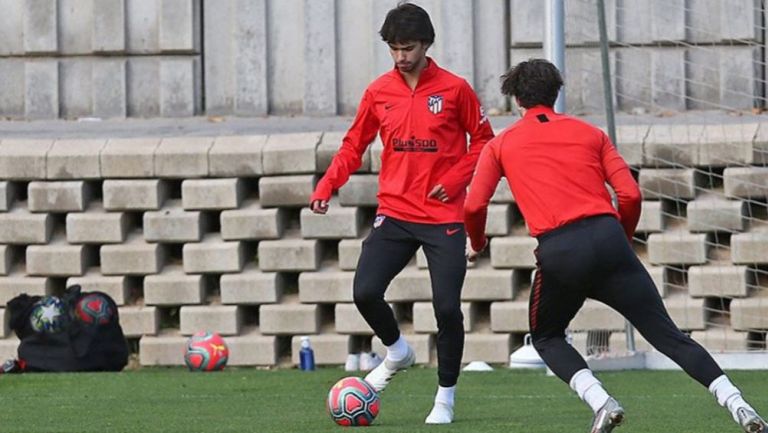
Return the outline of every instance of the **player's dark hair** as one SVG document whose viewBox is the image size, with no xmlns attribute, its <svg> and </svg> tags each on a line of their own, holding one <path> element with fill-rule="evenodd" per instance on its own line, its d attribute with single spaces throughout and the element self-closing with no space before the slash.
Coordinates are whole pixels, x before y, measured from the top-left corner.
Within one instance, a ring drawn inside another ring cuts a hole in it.
<svg viewBox="0 0 768 433">
<path fill-rule="evenodd" d="M 379 32 L 383 40 L 388 43 L 402 43 L 414 41 L 418 41 L 429 44 L 434 42 L 435 34 L 434 29 L 429 16 L 427 12 L 419 6 L 406 2 L 400 2 L 398 6 L 389 11 Z"/>
<path fill-rule="evenodd" d="M 552 107 L 557 99 L 558 93 L 564 82 L 560 73 L 555 65 L 545 59 L 532 59 L 519 63 L 502 76 L 501 92 L 505 95 L 517 98 L 520 105 L 525 108 L 529 108 L 539 105 Z"/>
</svg>

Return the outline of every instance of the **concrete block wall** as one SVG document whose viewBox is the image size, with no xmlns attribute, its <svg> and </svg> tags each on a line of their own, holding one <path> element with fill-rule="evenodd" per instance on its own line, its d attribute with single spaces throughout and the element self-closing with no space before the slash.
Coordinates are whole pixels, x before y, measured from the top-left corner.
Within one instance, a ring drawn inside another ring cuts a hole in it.
<svg viewBox="0 0 768 433">
<path fill-rule="evenodd" d="M 333 115 L 354 113 L 365 88 L 374 78 L 393 67 L 385 44 L 377 33 L 388 10 L 396 5 L 396 1 L 322 0 L 222 0 L 204 2 L 203 11 L 205 17 L 204 48 L 206 63 L 204 88 L 207 112 L 214 114 L 230 114 L 247 116 L 273 114 Z M 506 110 L 507 103 L 498 90 L 498 77 L 507 67 L 506 60 L 507 42 L 504 37 L 507 26 L 507 0 L 416 1 L 430 13 L 438 39 L 429 52 L 439 64 L 466 78 L 475 88 L 487 109 Z"/>
<path fill-rule="evenodd" d="M 0 31 L 0 116 L 30 119 L 97 117 L 186 117 L 201 114 L 249 116 L 280 115 L 348 115 L 355 112 L 365 86 L 393 65 L 386 46 L 377 35 L 387 11 L 398 3 L 391 0 L 1 0 Z M 613 45 L 610 56 L 617 107 L 622 110 L 749 109 L 764 96 L 765 66 L 762 29 L 757 23 L 764 21 L 765 8 L 749 0 L 698 1 L 668 0 L 606 0 L 608 35 Z M 526 0 L 415 0 L 430 13 L 436 32 L 436 41 L 429 52 L 438 63 L 468 80 L 489 112 L 508 110 L 508 101 L 499 93 L 499 76 L 520 60 L 542 55 L 544 3 Z M 603 106 L 596 0 L 566 1 L 566 99 L 570 112 L 598 112 Z"/>
<path fill-rule="evenodd" d="M 96 117 L 100 118 L 149 117 L 189 117 L 202 111 L 202 0 L 54 0 L 20 1 L 11 0 L 0 3 L 4 12 L 0 20 L 0 70 L 4 78 L 0 82 L 0 116 L 14 118 L 39 119 Z"/>
<path fill-rule="evenodd" d="M 624 111 L 647 110 L 655 111 L 752 109 L 754 100 L 764 100 L 764 58 L 760 53 L 764 43 L 760 22 L 766 11 L 751 0 L 697 1 L 671 0 L 606 0 L 605 5 L 608 37 L 612 45 L 610 62 L 616 108 Z M 596 0 L 565 1 L 566 72 L 566 107 L 570 112 L 593 113 L 604 110 L 600 60 Z M 532 22 L 544 23 L 544 2 L 532 2 L 525 0 L 510 0 L 510 65 L 531 57 L 540 57 L 545 25 L 531 25 Z"/>
<path fill-rule="evenodd" d="M 379 156 L 371 151 L 369 162 L 332 199 L 329 214 L 320 217 L 306 210 L 309 194 L 341 138 L 339 134 L 319 132 L 265 136 L 187 137 L 86 140 L 0 140 L 0 304 L 20 293 L 52 294 L 73 283 L 112 294 L 119 306 L 126 336 L 138 340 L 142 365 L 181 365 L 180 349 L 186 337 L 201 329 L 221 332 L 231 344 L 234 365 L 271 365 L 297 362 L 298 337 L 311 334 L 320 364 L 342 364 L 352 335 L 371 339 L 372 333 L 353 305 L 352 286 L 357 259 L 374 218 Z M 621 126 L 618 146 L 637 173 L 644 194 L 643 211 L 635 246 L 677 324 L 712 350 L 751 346 L 747 340 L 767 331 L 764 270 L 768 260 L 768 236 L 764 204 L 768 196 L 768 171 L 752 157 L 763 144 L 764 124 L 744 124 L 719 128 L 692 125 Z M 528 331 L 528 305 L 536 241 L 529 237 L 509 187 L 501 183 L 494 197 L 488 225 L 490 251 L 468 270 L 461 298 L 467 334 L 466 359 L 503 363 Z M 417 347 L 419 363 L 435 363 L 435 328 L 428 266 L 421 251 L 392 283 L 386 295 L 406 335 Z M 588 302 L 570 326 L 574 331 L 607 330 L 615 334 L 610 343 L 620 347 L 624 321 L 617 313 L 597 302 Z M 17 341 L 6 332 L 1 342 L 12 347 Z M 731 164 L 720 146 L 731 148 Z M 382 349 L 374 336 L 373 348 Z M 677 168 L 684 160 L 690 168 Z M 728 329 L 727 338 L 717 330 Z"/>
</svg>

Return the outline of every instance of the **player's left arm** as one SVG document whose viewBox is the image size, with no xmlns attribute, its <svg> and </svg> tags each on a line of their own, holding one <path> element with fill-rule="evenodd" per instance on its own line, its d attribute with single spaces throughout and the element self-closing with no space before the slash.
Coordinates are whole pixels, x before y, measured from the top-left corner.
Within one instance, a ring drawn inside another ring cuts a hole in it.
<svg viewBox="0 0 768 433">
<path fill-rule="evenodd" d="M 601 137 L 601 148 L 602 164 L 606 179 L 616 193 L 618 202 L 618 210 L 620 217 L 620 221 L 629 240 L 631 242 L 633 236 L 641 213 L 641 205 L 642 197 L 640 189 L 631 172 L 627 164 L 606 135 L 602 132 Z"/>
<path fill-rule="evenodd" d="M 464 130 L 469 134 L 470 140 L 467 152 L 450 171 L 440 178 L 437 185 L 442 187 L 445 196 L 448 202 L 458 197 L 462 191 L 466 189 L 472 177 L 479 155 L 485 144 L 493 138 L 494 134 L 489 121 L 479 101 L 477 96 L 468 83 L 465 80 L 458 90 L 457 99 L 457 105 L 459 121 Z"/>
<path fill-rule="evenodd" d="M 487 246 L 488 242 L 485 232 L 488 205 L 503 174 L 503 169 L 500 162 L 496 146 L 500 138 L 496 138 L 483 148 L 479 157 L 474 176 L 470 184 L 468 194 L 464 206 L 464 218 L 470 246 L 467 253 L 468 259 L 472 260 Z"/>
</svg>

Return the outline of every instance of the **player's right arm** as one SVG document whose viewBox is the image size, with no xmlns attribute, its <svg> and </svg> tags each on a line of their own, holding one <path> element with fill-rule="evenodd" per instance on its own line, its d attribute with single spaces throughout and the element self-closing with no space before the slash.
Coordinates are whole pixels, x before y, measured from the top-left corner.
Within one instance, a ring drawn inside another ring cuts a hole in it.
<svg viewBox="0 0 768 433">
<path fill-rule="evenodd" d="M 352 125 L 345 136 L 339 149 L 325 173 L 317 185 L 310 199 L 310 209 L 315 213 L 323 214 L 327 212 L 330 199 L 333 191 L 337 190 L 347 182 L 350 175 L 362 165 L 362 156 L 368 146 L 373 140 L 378 132 L 380 123 L 375 111 L 374 101 L 370 91 L 366 89 Z"/>
<path fill-rule="evenodd" d="M 464 208 L 465 227 L 469 238 L 470 249 L 468 253 L 468 259 L 473 260 L 487 246 L 488 242 L 485 232 L 488 205 L 503 174 L 503 169 L 497 155 L 497 147 L 500 142 L 500 137 L 496 137 L 487 144 L 481 151 L 477 164 L 474 177 L 471 181 Z"/>
<path fill-rule="evenodd" d="M 641 205 L 642 197 L 640 189 L 631 172 L 628 166 L 608 137 L 602 132 L 602 141 L 601 148 L 603 169 L 607 181 L 615 191 L 618 201 L 618 210 L 622 226 L 629 241 L 631 242 L 641 213 Z"/>
</svg>

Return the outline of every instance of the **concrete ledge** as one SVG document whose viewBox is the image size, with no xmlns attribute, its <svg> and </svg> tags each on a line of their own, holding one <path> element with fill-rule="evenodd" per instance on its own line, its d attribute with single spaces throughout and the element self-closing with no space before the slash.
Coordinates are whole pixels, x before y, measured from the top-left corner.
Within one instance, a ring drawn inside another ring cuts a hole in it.
<svg viewBox="0 0 768 433">
<path fill-rule="evenodd" d="M 20 244 L 24 245 L 35 244 L 44 244 L 48 243 L 52 235 L 54 224 L 52 216 L 48 213 L 36 214 L 29 213 L 21 206 L 6 213 L 0 213 L 0 242 L 7 244 Z"/>
<path fill-rule="evenodd" d="M 46 245 L 31 245 L 26 250 L 26 270 L 29 275 L 40 276 L 79 276 L 84 274 L 86 269 L 95 262 L 94 252 L 88 249 L 83 245 L 69 245 L 62 239 Z"/>
<path fill-rule="evenodd" d="M 47 179 L 96 179 L 101 178 L 100 155 L 101 150 L 106 146 L 106 139 L 66 139 L 64 140 L 57 140 L 49 150 L 46 157 L 46 167 Z"/>
<path fill-rule="evenodd" d="M 735 234 L 731 238 L 731 259 L 734 264 L 757 264 L 768 263 L 768 232 L 750 232 L 746 233 Z M 0 215 L 0 220 L 3 218 Z"/>
<path fill-rule="evenodd" d="M 150 336 L 158 334 L 160 318 L 159 310 L 155 307 L 141 306 L 124 306 L 119 308 L 121 326 L 126 337 L 137 337 L 148 338 L 142 336 Z M 183 361 L 183 347 L 181 356 Z"/>
<path fill-rule="evenodd" d="M 200 331 L 217 332 L 225 336 L 239 334 L 243 318 L 243 310 L 238 306 L 208 305 L 201 306 L 182 306 L 180 309 L 180 323 L 181 333 L 185 335 L 191 335 Z"/>
<path fill-rule="evenodd" d="M 145 243 L 139 234 L 132 234 L 126 243 L 114 245 L 105 245 L 101 247 L 100 254 L 101 272 L 105 275 L 147 275 L 159 273 L 162 269 L 165 262 L 165 252 L 164 248 L 156 244 Z"/>
<path fill-rule="evenodd" d="M 515 268 L 528 269 L 535 268 L 536 264 L 536 259 L 533 252 L 537 245 L 536 239 L 529 237 L 523 237 L 516 236 L 512 237 L 498 237 L 491 239 L 490 245 L 491 263 L 494 268 Z"/>
<path fill-rule="evenodd" d="M 320 328 L 320 307 L 317 305 L 279 304 L 277 305 L 264 305 L 259 308 L 259 323 L 260 331 L 264 334 L 273 335 L 283 335 L 314 334 L 318 333 Z"/>
<path fill-rule="evenodd" d="M 639 183 L 644 199 L 674 198 L 690 200 L 695 198 L 696 194 L 696 189 L 699 182 L 698 177 L 693 169 L 658 169 L 644 168 L 640 170 L 639 179 Z"/>
<path fill-rule="evenodd" d="M 493 302 L 490 309 L 491 321 L 491 329 L 495 332 L 529 332 L 528 300 L 524 301 L 500 302 Z"/>
<path fill-rule="evenodd" d="M 309 132 L 307 133 L 278 134 L 270 135 L 262 150 L 262 159 L 265 175 L 309 173 L 316 173 L 316 150 L 322 136 L 322 132 Z"/>
<path fill-rule="evenodd" d="M 276 337 L 257 334 L 248 334 L 244 335 L 227 337 L 225 341 L 230 351 L 229 357 L 227 365 L 234 366 L 272 366 L 277 364 L 279 352 L 278 351 L 278 341 Z"/>
<path fill-rule="evenodd" d="M 653 264 L 705 264 L 707 260 L 706 234 L 692 234 L 680 231 L 676 232 L 655 233 L 648 236 L 648 259 Z"/>
<path fill-rule="evenodd" d="M 259 268 L 264 271 L 287 271 L 291 272 L 310 271 L 314 271 L 318 269 L 321 256 L 321 248 L 318 240 L 290 239 L 282 239 L 278 240 L 268 240 L 259 242 L 258 249 L 258 258 Z"/>
<path fill-rule="evenodd" d="M 746 227 L 746 218 L 747 206 L 746 202 L 738 200 L 726 200 L 715 198 L 707 198 L 705 199 L 699 199 L 688 202 L 686 216 L 689 231 L 694 232 L 732 232 L 744 231 Z"/>
<path fill-rule="evenodd" d="M 205 281 L 201 275 L 186 275 L 180 267 L 175 266 L 164 269 L 163 274 L 149 275 L 144 278 L 144 301 L 146 305 L 187 305 L 202 304 L 205 298 L 206 290 Z"/>
<path fill-rule="evenodd" d="M 154 154 L 160 143 L 160 138 L 117 138 L 108 140 L 100 155 L 101 171 L 101 175 L 105 178 L 140 178 L 153 177 L 155 174 L 154 163 Z"/>
<path fill-rule="evenodd" d="M 229 179 L 198 179 L 186 180 L 182 182 L 182 204 L 184 209 L 193 210 L 207 210 L 234 209 L 238 208 L 246 193 L 244 182 L 237 178 L 231 178 Z"/>
<path fill-rule="evenodd" d="M 163 139 L 155 151 L 154 167 L 156 176 L 167 178 L 194 178 L 207 176 L 209 174 L 208 167 L 208 154 L 213 144 L 213 138 L 203 137 L 174 137 Z"/>
<path fill-rule="evenodd" d="M 50 277 L 34 277 L 21 273 L 14 272 L 7 276 L 0 277 L 0 304 L 5 305 L 11 299 L 20 294 L 25 293 L 31 296 L 37 295 L 42 296 L 52 293 L 53 287 Z"/>
<path fill-rule="evenodd" d="M 489 363 L 508 363 L 511 350 L 511 340 L 509 334 L 468 334 L 465 338 L 465 343 L 462 362 L 483 361 Z"/>
<path fill-rule="evenodd" d="M 90 200 L 91 194 L 91 190 L 88 184 L 83 181 L 65 181 L 43 182 L 34 181 L 29 183 L 28 190 L 28 207 L 31 212 L 80 212 L 85 210 Z"/>
<path fill-rule="evenodd" d="M 751 270 L 746 266 L 710 266 L 691 266 L 688 270 L 688 290 L 691 297 L 746 297 L 749 293 L 749 288 L 756 285 L 757 271 Z"/>
<path fill-rule="evenodd" d="M 221 212 L 220 220 L 221 230 L 221 235 L 224 240 L 253 240 L 276 239 L 282 237 L 284 229 L 286 217 L 284 211 L 277 208 L 263 209 L 258 202 L 252 201 L 244 203 L 239 209 L 227 210 Z"/>
<path fill-rule="evenodd" d="M 328 303 L 345 302 L 349 303 L 353 301 L 353 286 L 354 272 L 324 271 L 319 272 L 303 272 L 299 274 L 299 300 L 303 303 Z"/>
<path fill-rule="evenodd" d="M 500 270 L 476 268 L 467 271 L 462 291 L 462 300 L 469 301 L 480 301 L 509 300 L 513 299 L 516 293 L 513 270 Z"/>
<path fill-rule="evenodd" d="M 127 233 L 131 227 L 130 220 L 124 212 L 106 212 L 99 207 L 91 207 L 86 212 L 80 213 L 68 213 L 66 217 L 66 230 L 67 242 L 72 244 L 87 243 L 100 244 L 121 243 L 125 241 Z"/>
<path fill-rule="evenodd" d="M 187 338 L 179 336 L 164 336 L 160 337 L 144 336 L 139 342 L 139 360 L 142 366 L 184 366 L 184 354 Z"/>
<path fill-rule="evenodd" d="M 33 180 L 46 178 L 46 158 L 47 154 L 53 145 L 54 141 L 47 139 L 3 139 L 0 143 L 0 178 L 5 179 Z"/>
<path fill-rule="evenodd" d="M 264 207 L 301 207 L 308 206 L 313 189 L 317 181 L 317 177 L 313 175 L 295 175 L 293 176 L 267 177 L 263 177 L 259 179 L 259 184 L 260 204 Z"/>
<path fill-rule="evenodd" d="M 731 303 L 730 309 L 731 315 L 731 325 L 734 330 L 744 331 L 763 330 L 768 330 L 768 299 L 764 296 L 757 296 L 749 298 L 734 299 Z"/>
<path fill-rule="evenodd" d="M 262 150 L 267 139 L 266 135 L 257 135 L 255 136 L 224 136 L 216 138 L 208 155 L 210 176 L 219 177 L 252 177 L 264 175 L 262 163 Z"/>
<path fill-rule="evenodd" d="M 245 251 L 241 241 L 236 241 L 224 242 L 218 234 L 209 234 L 204 237 L 202 242 L 198 243 L 186 243 L 183 247 L 183 263 L 184 271 L 188 273 L 223 273 L 240 272 L 243 268 L 245 257 Z"/>
<path fill-rule="evenodd" d="M 263 272 L 259 271 L 255 266 L 249 266 L 244 269 L 242 273 L 230 274 L 223 274 L 220 279 L 221 303 L 226 304 L 250 305 L 269 304 L 280 302 L 286 283 L 285 277 L 283 273 Z"/>
<path fill-rule="evenodd" d="M 163 205 L 168 195 L 168 189 L 167 185 L 164 181 L 157 179 L 143 179 L 141 180 L 105 180 L 102 185 L 103 191 L 103 204 L 105 209 L 118 211 L 122 210 L 126 211 L 137 210 L 157 210 Z"/>
<path fill-rule="evenodd" d="M 762 199 L 768 197 L 768 167 L 730 167 L 725 169 L 723 174 L 725 194 L 727 197 L 750 198 Z"/>
<path fill-rule="evenodd" d="M 198 242 L 202 240 L 204 230 L 206 223 L 201 212 L 197 211 L 186 211 L 181 207 L 181 203 L 177 200 L 167 202 L 161 210 L 144 212 L 143 217 L 143 230 L 144 238 L 149 242 L 179 243 L 188 242 Z"/>
</svg>

